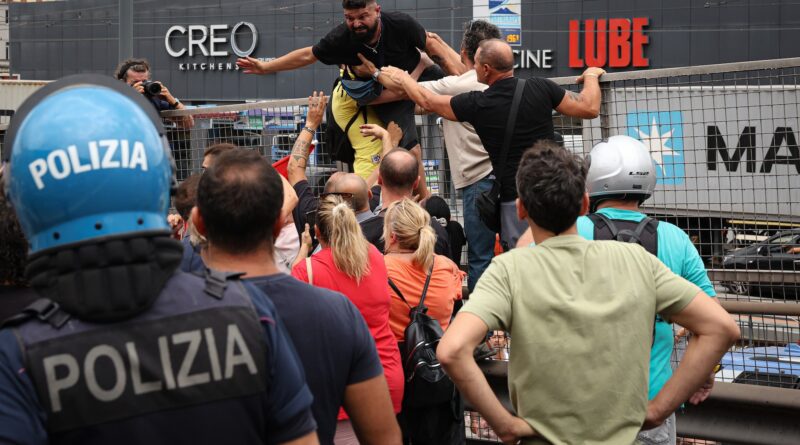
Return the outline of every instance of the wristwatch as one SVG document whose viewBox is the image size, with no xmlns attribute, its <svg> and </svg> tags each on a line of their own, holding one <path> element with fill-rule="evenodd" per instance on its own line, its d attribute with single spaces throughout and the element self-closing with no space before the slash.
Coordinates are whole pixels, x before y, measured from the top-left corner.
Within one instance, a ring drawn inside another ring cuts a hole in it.
<svg viewBox="0 0 800 445">
<path fill-rule="evenodd" d="M 182 103 L 177 99 L 174 100 L 176 101 L 172 104 L 169 104 L 171 108 L 175 109 Z"/>
<path fill-rule="evenodd" d="M 378 68 L 372 75 L 372 79 L 377 82 L 379 77 L 381 73 L 381 72 Z"/>
</svg>

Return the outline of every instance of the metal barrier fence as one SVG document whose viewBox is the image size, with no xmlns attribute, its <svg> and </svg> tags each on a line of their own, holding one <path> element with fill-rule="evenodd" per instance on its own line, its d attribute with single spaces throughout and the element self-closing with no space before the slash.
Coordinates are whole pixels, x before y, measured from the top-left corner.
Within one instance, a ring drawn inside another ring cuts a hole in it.
<svg viewBox="0 0 800 445">
<path fill-rule="evenodd" d="M 600 140 L 623 133 L 644 141 L 656 163 L 658 182 L 655 194 L 643 205 L 647 213 L 684 228 L 702 256 L 717 290 L 717 297 L 725 303 L 748 302 L 756 304 L 736 314 L 744 339 L 725 356 L 718 381 L 800 390 L 800 348 L 793 347 L 800 339 L 800 322 L 797 310 L 800 290 L 800 197 L 800 58 L 607 74 L 601 80 L 603 95 L 600 118 L 585 121 L 554 115 L 555 126 L 568 149 L 585 154 Z M 200 169 L 203 149 L 219 141 L 259 150 L 275 162 L 287 155 L 304 121 L 306 99 L 297 99 L 164 112 L 181 180 Z M 453 217 L 461 221 L 460 194 L 453 185 L 441 131 L 434 116 L 419 116 L 418 123 L 429 189 L 449 202 Z M 321 189 L 328 176 L 337 168 L 325 146 L 323 127 L 316 136 L 320 143 L 312 155 L 308 175 L 314 187 Z M 193 114 L 196 126 L 189 130 L 177 128 L 174 118 Z M 511 340 L 502 334 L 495 337 L 495 344 L 505 349 L 496 358 L 508 358 Z M 569 90 L 579 91 L 573 77 L 552 79 Z M 491 437 L 475 420 L 472 439 Z M 682 355 L 683 342 L 678 345 L 676 359 Z M 771 304 L 783 302 L 782 310 Z"/>
<path fill-rule="evenodd" d="M 800 325 L 797 299 L 800 293 L 800 149 L 797 142 L 800 127 L 800 58 L 608 74 L 601 81 L 603 96 L 600 118 L 581 122 L 556 118 L 569 148 L 586 154 L 594 144 L 609 136 L 625 134 L 644 141 L 657 165 L 658 184 L 654 196 L 644 204 L 647 213 L 677 225 L 688 233 L 704 260 L 721 302 L 780 302 L 788 305 L 781 310 L 758 304 L 734 316 L 741 326 L 743 340 L 724 357 L 717 381 L 743 383 L 782 388 L 800 389 Z M 567 88 L 573 88 L 572 79 L 555 79 Z M 681 357 L 685 343 L 677 343 L 676 359 Z"/>
</svg>

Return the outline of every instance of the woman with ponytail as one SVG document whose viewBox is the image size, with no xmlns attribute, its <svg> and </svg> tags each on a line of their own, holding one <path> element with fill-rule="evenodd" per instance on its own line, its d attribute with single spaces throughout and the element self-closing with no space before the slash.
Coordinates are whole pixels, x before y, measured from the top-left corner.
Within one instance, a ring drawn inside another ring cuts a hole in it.
<svg viewBox="0 0 800 445">
<path fill-rule="evenodd" d="M 436 234 L 430 224 L 430 216 L 421 206 L 409 199 L 405 199 L 389 206 L 384 218 L 385 262 L 389 276 L 402 293 L 412 307 L 418 304 L 427 275 L 434 266 L 424 304 L 429 308 L 427 314 L 438 321 L 443 329 L 447 329 L 455 302 L 460 299 L 462 294 L 462 281 L 464 274 L 452 260 L 445 256 L 434 254 Z M 409 322 L 408 306 L 392 291 L 392 305 L 390 313 L 390 325 L 397 341 L 403 341 L 404 331 Z"/>
<path fill-rule="evenodd" d="M 453 312 L 455 301 L 461 299 L 463 273 L 454 262 L 446 256 L 434 254 L 436 234 L 430 224 L 430 215 L 419 205 L 408 198 L 389 205 L 384 217 L 385 262 L 389 277 L 403 296 L 405 302 L 393 289 L 390 316 L 390 325 L 397 343 L 404 342 L 404 332 L 410 321 L 409 306 L 414 307 L 418 305 L 428 274 L 431 274 L 424 302 L 428 316 L 438 321 L 443 330 L 447 329 Z M 435 444 L 459 444 L 464 442 L 463 411 L 459 397 L 455 396 L 450 402 L 404 409 L 398 418 L 406 443 Z"/>
<path fill-rule="evenodd" d="M 384 258 L 379 251 L 366 240 L 362 233 L 354 212 L 347 202 L 337 195 L 329 195 L 320 199 L 314 231 L 322 249 L 317 253 L 294 266 L 292 275 L 306 283 L 340 292 L 350 299 L 358 309 L 365 320 L 374 339 L 387 382 L 396 414 L 400 411 L 404 386 L 404 378 L 398 345 L 389 326 L 389 314 L 391 302 L 387 283 L 388 279 Z M 340 423 L 337 430 L 336 444 L 357 443 L 343 410 L 339 415 Z"/>
</svg>

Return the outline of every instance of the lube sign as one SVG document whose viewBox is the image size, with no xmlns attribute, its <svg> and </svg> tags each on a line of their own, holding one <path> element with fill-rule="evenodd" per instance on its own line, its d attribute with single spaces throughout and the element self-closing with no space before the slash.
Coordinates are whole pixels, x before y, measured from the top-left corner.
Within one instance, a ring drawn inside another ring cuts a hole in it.
<svg viewBox="0 0 800 445">
<path fill-rule="evenodd" d="M 255 25 L 249 22 L 240 22 L 232 26 L 226 24 L 204 25 L 191 25 L 187 26 L 175 25 L 169 28 L 165 34 L 164 43 L 167 53 L 174 58 L 203 56 L 204 57 L 228 57 L 232 54 L 238 57 L 246 57 L 253 53 L 258 43 L 258 33 Z M 220 70 L 238 70 L 238 66 L 233 61 L 227 62 L 220 62 L 213 60 L 202 62 L 187 62 L 179 64 L 179 69 L 183 71 L 196 70 L 209 71 Z M 251 38 L 249 45 L 240 43 L 242 35 L 249 31 Z"/>
<path fill-rule="evenodd" d="M 644 16 L 631 19 L 623 18 L 575 20 L 569 20 L 569 68 L 582 68 L 586 66 L 620 68 L 635 67 L 649 67 L 649 59 L 644 56 L 646 46 L 650 43 L 645 29 L 649 24 L 649 19 Z M 583 44 L 581 49 L 581 39 Z"/>
</svg>

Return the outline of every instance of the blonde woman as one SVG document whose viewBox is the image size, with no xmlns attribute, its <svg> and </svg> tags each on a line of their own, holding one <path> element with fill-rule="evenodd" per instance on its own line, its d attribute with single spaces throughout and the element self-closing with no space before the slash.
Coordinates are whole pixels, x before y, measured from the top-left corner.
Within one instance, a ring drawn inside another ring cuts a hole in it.
<svg viewBox="0 0 800 445">
<path fill-rule="evenodd" d="M 418 305 L 428 274 L 431 274 L 424 302 L 428 316 L 437 320 L 444 331 L 448 327 L 455 303 L 462 295 L 462 281 L 464 274 L 452 260 L 445 256 L 434 254 L 436 234 L 430 224 L 430 216 L 421 206 L 408 198 L 389 205 L 384 217 L 385 262 L 389 277 L 405 299 L 405 303 L 394 290 L 390 291 L 392 296 L 390 316 L 390 325 L 397 343 L 404 341 L 404 331 L 409 323 L 409 306 L 414 307 Z M 415 444 L 458 444 L 464 441 L 463 414 L 459 397 L 454 397 L 453 401 L 408 409 L 404 409 L 398 419 L 405 439 Z"/>
<path fill-rule="evenodd" d="M 386 267 L 381 253 L 364 238 L 354 212 L 346 201 L 337 195 L 329 195 L 320 199 L 315 228 L 316 237 L 322 247 L 321 251 L 296 265 L 291 272 L 293 276 L 310 284 L 340 292 L 351 300 L 364 318 L 375 341 L 396 414 L 400 411 L 404 386 L 404 378 L 398 346 L 389 326 L 390 300 Z M 336 443 L 347 443 L 340 440 L 340 431 L 349 431 L 349 422 L 341 421 L 347 417 L 341 413 Z"/>
</svg>

